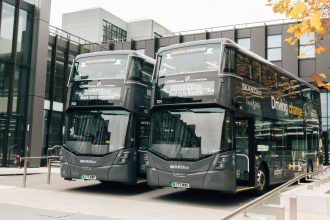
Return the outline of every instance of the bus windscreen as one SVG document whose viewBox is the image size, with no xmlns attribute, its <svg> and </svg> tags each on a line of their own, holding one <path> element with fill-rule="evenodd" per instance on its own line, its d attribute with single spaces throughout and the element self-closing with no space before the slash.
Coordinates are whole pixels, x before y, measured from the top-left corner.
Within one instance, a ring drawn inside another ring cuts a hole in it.
<svg viewBox="0 0 330 220">
<path fill-rule="evenodd" d="M 104 56 L 98 56 L 84 57 L 79 59 L 75 61 L 74 66 L 73 75 L 72 77 L 74 81 L 87 80 L 113 79 L 124 79 L 126 76 L 127 67 L 128 59 L 128 55 L 108 55 Z"/>
<path fill-rule="evenodd" d="M 172 75 L 201 72 L 215 71 L 219 71 L 220 55 L 220 44 L 206 44 L 204 45 L 192 46 L 167 50 L 159 54 L 161 60 L 159 70 L 159 77 Z"/>
<path fill-rule="evenodd" d="M 186 109 L 164 110 L 158 111 L 152 114 L 152 124 L 157 125 L 153 128 L 152 143 L 150 147 L 151 151 L 166 158 L 171 159 L 193 160 L 202 158 L 206 156 L 221 151 L 221 137 L 225 115 L 225 110 L 218 108 L 208 108 L 206 109 Z"/>
</svg>

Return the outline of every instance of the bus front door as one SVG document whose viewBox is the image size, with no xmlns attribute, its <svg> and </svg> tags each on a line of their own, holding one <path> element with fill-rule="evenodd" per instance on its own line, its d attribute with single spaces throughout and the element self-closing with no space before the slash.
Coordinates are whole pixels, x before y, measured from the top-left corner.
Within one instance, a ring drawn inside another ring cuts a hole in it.
<svg viewBox="0 0 330 220">
<path fill-rule="evenodd" d="M 235 122 L 235 132 L 236 154 L 236 174 L 237 186 L 253 186 L 254 184 L 254 161 L 255 157 L 252 155 L 254 154 L 252 146 L 253 136 L 254 138 L 253 120 L 244 118 L 245 119 L 237 119 Z"/>
</svg>

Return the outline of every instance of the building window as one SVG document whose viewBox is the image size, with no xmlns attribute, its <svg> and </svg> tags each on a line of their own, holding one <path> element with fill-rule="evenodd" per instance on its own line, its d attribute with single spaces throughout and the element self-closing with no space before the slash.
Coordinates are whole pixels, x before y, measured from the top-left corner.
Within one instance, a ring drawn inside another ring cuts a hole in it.
<svg viewBox="0 0 330 220">
<path fill-rule="evenodd" d="M 250 50 L 251 48 L 250 43 L 251 45 L 251 38 L 239 38 L 241 39 L 237 39 L 237 43 L 247 49 Z"/>
<path fill-rule="evenodd" d="M 282 59 L 282 52 L 281 48 L 282 44 L 282 39 L 281 35 L 270 35 L 272 36 L 268 36 L 267 41 L 267 59 L 270 61 L 278 61 Z"/>
<path fill-rule="evenodd" d="M 105 20 L 103 20 L 103 25 L 102 23 L 103 29 L 103 42 L 101 43 L 107 43 L 110 41 L 118 42 L 122 42 L 126 41 L 127 36 L 127 32 L 124 30 L 116 26 Z"/>
<path fill-rule="evenodd" d="M 299 52 L 302 56 L 301 55 L 301 59 L 314 58 L 315 58 L 315 33 L 313 32 L 309 33 L 306 33 L 301 36 L 299 42 Z"/>
</svg>

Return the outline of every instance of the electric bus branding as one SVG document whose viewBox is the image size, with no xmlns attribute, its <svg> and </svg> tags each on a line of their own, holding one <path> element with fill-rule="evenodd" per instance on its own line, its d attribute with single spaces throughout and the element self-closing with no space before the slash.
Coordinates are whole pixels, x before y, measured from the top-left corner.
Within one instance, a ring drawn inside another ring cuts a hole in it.
<svg viewBox="0 0 330 220">
<path fill-rule="evenodd" d="M 92 160 L 80 160 L 80 163 L 85 163 L 92 164 L 96 164 L 96 161 Z"/>
<path fill-rule="evenodd" d="M 287 114 L 288 116 L 289 111 L 288 110 L 288 104 L 283 102 L 281 101 L 283 100 L 276 100 L 272 95 L 271 97 L 271 105 L 272 109 L 273 109 L 284 112 L 286 116 Z"/>
<path fill-rule="evenodd" d="M 262 92 L 257 88 L 253 86 L 243 83 L 242 84 L 242 90 L 253 94 L 255 95 L 262 96 Z"/>
</svg>

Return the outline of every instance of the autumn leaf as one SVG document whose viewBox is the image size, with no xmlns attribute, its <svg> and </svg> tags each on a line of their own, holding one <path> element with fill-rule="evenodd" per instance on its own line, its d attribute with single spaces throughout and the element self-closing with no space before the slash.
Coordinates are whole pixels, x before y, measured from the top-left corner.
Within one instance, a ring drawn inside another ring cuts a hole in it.
<svg viewBox="0 0 330 220">
<path fill-rule="evenodd" d="M 316 11 L 310 20 L 310 23 L 312 27 L 313 27 L 317 30 L 319 30 L 320 29 L 322 25 L 321 18 L 321 13 L 322 12 L 318 11 L 317 12 Z"/>
<path fill-rule="evenodd" d="M 327 78 L 325 73 L 321 73 L 319 74 L 318 74 L 320 78 Z"/>
<path fill-rule="evenodd" d="M 319 76 L 319 74 L 317 73 L 313 73 L 309 76 L 314 80 L 316 80 Z"/>
<path fill-rule="evenodd" d="M 299 56 L 298 54 L 298 59 L 301 59 L 306 56 L 306 53 L 304 52 L 300 52 Z"/>
<path fill-rule="evenodd" d="M 291 37 L 286 38 L 284 41 L 290 43 L 290 44 L 295 40 Z"/>
<path fill-rule="evenodd" d="M 315 52 L 318 54 L 323 53 L 321 52 L 326 52 L 327 51 L 327 47 L 325 46 L 319 46 L 315 48 Z"/>
<path fill-rule="evenodd" d="M 287 31 L 289 33 L 294 33 L 295 29 L 295 26 L 294 25 L 290 25 Z"/>
<path fill-rule="evenodd" d="M 302 15 L 306 9 L 306 6 L 304 2 L 297 2 L 293 5 L 292 9 L 289 14 L 292 18 L 297 19 L 301 17 L 301 13 Z"/>
</svg>

